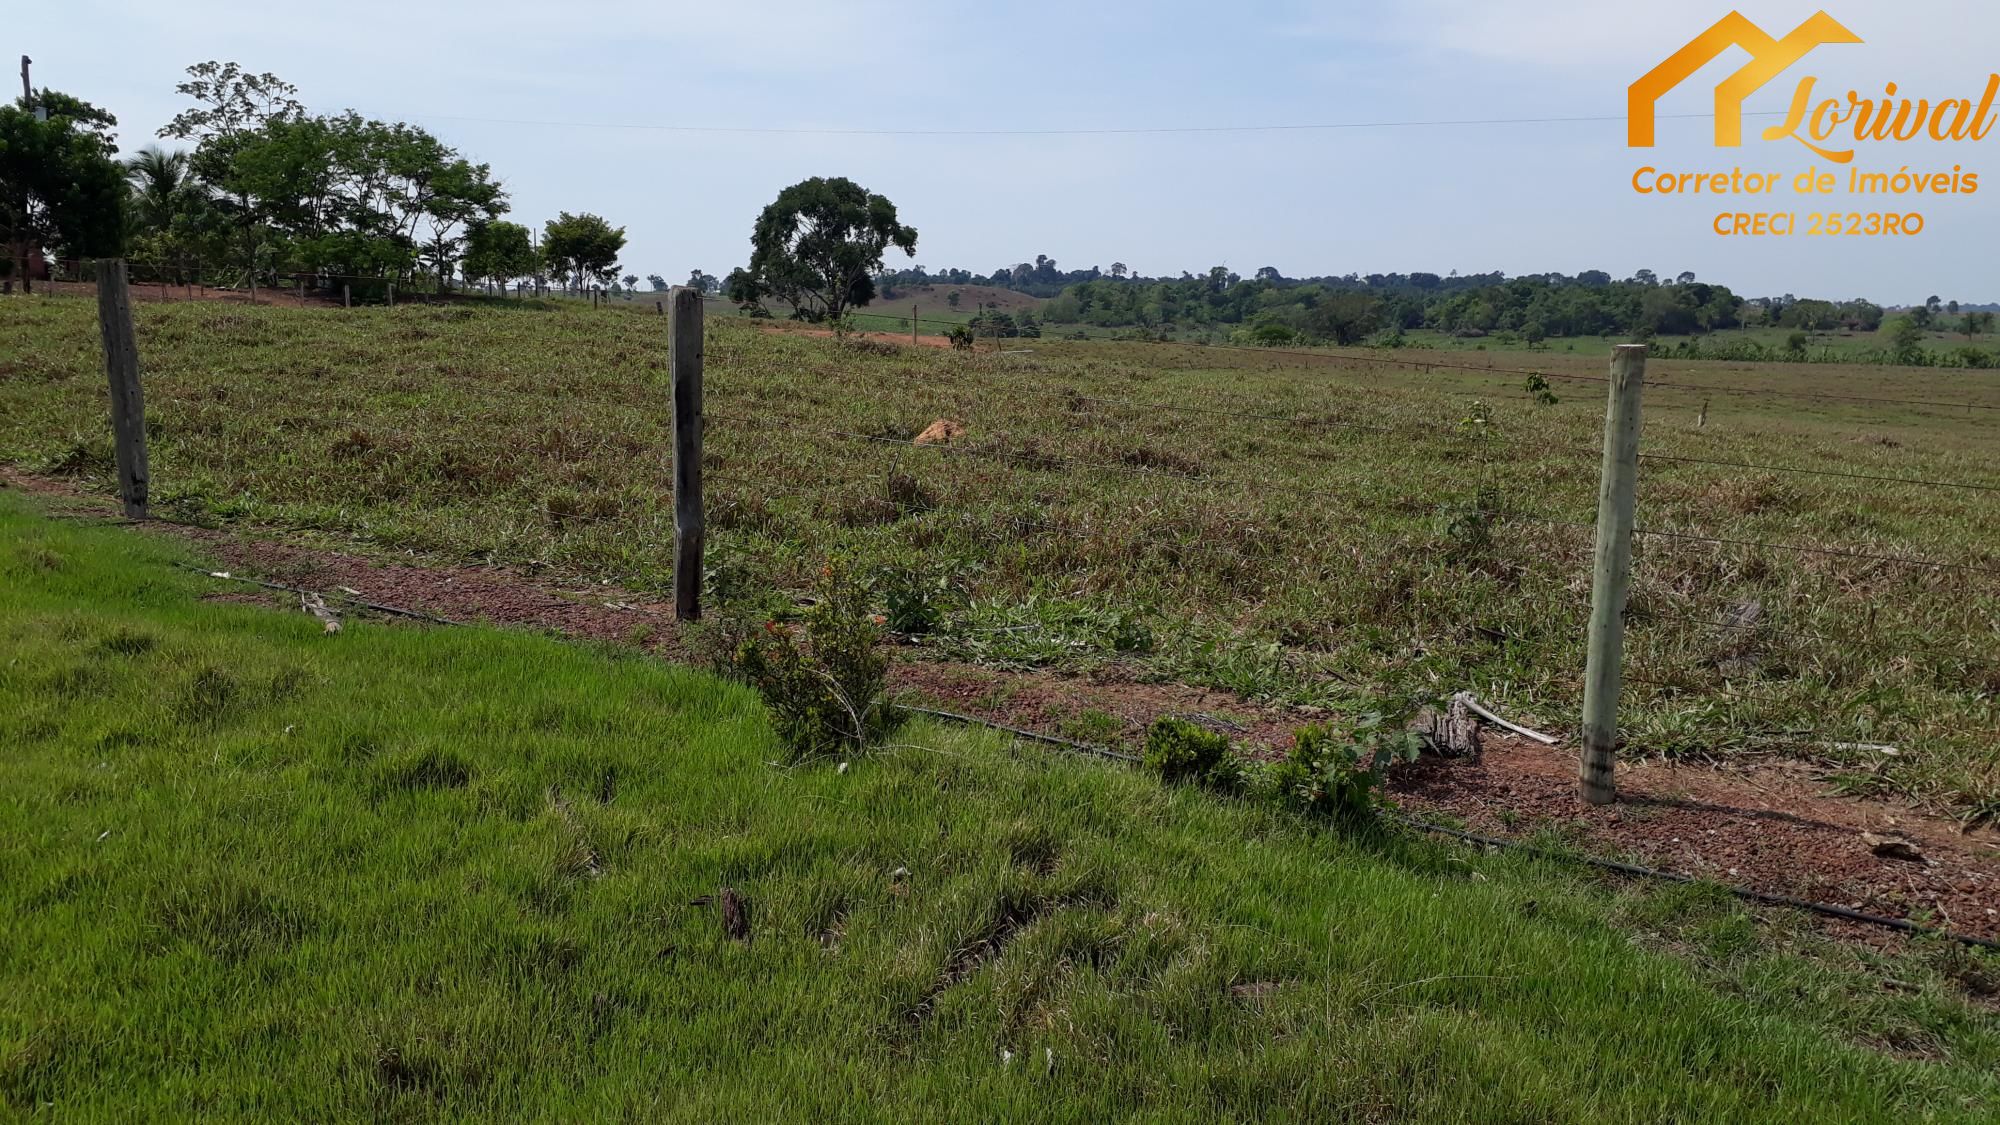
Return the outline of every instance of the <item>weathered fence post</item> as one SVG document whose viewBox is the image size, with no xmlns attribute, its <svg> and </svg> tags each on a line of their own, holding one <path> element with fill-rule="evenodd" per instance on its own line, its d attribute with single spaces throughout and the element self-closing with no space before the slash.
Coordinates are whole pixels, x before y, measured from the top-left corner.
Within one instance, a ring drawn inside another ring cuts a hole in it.
<svg viewBox="0 0 2000 1125">
<path fill-rule="evenodd" d="M 681 620 L 699 619 L 705 534 L 701 466 L 703 439 L 703 306 L 699 290 L 679 285 L 671 290 L 668 330 L 669 364 L 672 386 L 675 535 L 673 587 L 676 617 Z"/>
<path fill-rule="evenodd" d="M 1583 716 L 1583 750 L 1579 788 L 1584 801 L 1597 806 L 1616 799 L 1614 769 L 1617 738 L 1617 710 L 1622 681 L 1623 614 L 1628 590 L 1641 424 L 1641 401 L 1647 346 L 1621 345 L 1615 348 L 1611 362 L 1596 535 Z"/>
<path fill-rule="evenodd" d="M 149 472 L 146 445 L 145 421 L 136 340 L 124 259 L 99 259 L 97 280 L 102 343 L 109 385 L 119 487 L 125 515 L 132 519 L 148 519 Z"/>
<path fill-rule="evenodd" d="M 395 302 L 395 283 L 391 281 L 387 283 L 387 307 L 393 309 Z"/>
<path fill-rule="evenodd" d="M 918 343 L 919 319 L 918 321 L 919 307 L 916 303 L 913 303 L 912 310 L 912 339 L 913 345 Z"/>
<path fill-rule="evenodd" d="M 351 308 L 351 283 L 344 281 L 342 286 L 343 308 Z"/>
</svg>

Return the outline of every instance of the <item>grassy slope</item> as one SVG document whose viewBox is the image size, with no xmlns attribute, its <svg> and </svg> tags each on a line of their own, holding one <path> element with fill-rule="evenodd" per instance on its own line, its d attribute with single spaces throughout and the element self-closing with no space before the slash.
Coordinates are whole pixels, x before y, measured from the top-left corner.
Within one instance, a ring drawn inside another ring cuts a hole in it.
<svg viewBox="0 0 2000 1125">
<path fill-rule="evenodd" d="M 1773 932 L 1701 890 L 1607 890 L 1537 865 L 1404 842 L 1364 844 L 1117 770 L 923 726 L 850 769 L 780 769 L 753 699 L 699 674 L 525 635 L 352 623 L 332 638 L 307 616 L 195 599 L 206 580 L 166 568 L 177 551 L 124 531 L 46 524 L 0 495 L 0 917 L 0 1105 L 74 1120 L 508 1117 L 512 1119 L 1102 1119 L 1141 1107 L 1163 1118 L 1389 1116 L 1538 1121 L 1976 1118 L 1999 1103 L 2000 1027 L 1948 995 L 1955 950 L 1932 949 L 1890 968 L 1920 992 L 1888 994 L 1852 969 L 1873 957 L 1827 948 L 1812 962 L 1761 944 Z M 737 945 L 693 899 L 726 884 L 750 896 L 754 941 Z M 1019 918 L 997 958 L 966 957 Z M 1645 950 L 1667 942 L 1692 961 Z"/>
<path fill-rule="evenodd" d="M 1474 497 L 1587 525 L 1595 504 L 1602 388 L 1555 379 L 1560 404 L 1538 407 L 1510 374 L 1420 369 L 1432 353 L 1395 353 L 1409 367 L 1243 350 L 1037 340 L 1027 356 L 841 345 L 716 317 L 708 341 L 710 563 L 716 594 L 782 609 L 831 549 L 951 587 L 942 652 L 996 663 L 1089 665 L 1151 630 L 1151 673 L 1293 701 L 1343 705 L 1351 682 L 1436 692 L 1469 685 L 1533 723 L 1568 728 L 1579 705 L 1590 529 L 1477 518 Z M 663 335 L 657 317 L 582 308 L 247 309 L 149 304 L 140 307 L 156 497 L 169 512 L 281 526 L 386 550 L 553 566 L 648 589 L 667 583 L 671 521 Z M 1644 538 L 1634 579 L 1627 724 L 1633 746 L 1666 753 L 1717 753 L 1774 740 L 1899 743 L 1902 758 L 1820 747 L 1818 756 L 1855 759 L 1845 785 L 1910 793 L 1970 813 L 2000 809 L 2000 580 L 1990 575 Z M 1994 373 L 1659 361 L 1647 392 L 1647 452 L 1990 484 L 2000 413 L 1710 393 L 1674 382 L 2000 404 Z M 1640 483 L 1641 526 L 1935 559 L 2000 569 L 2000 505 L 1992 494 L 1652 460 Z M 93 307 L 83 300 L 0 301 L 0 459 L 104 482 L 109 459 Z M 940 415 L 968 423 L 970 457 L 857 440 L 858 435 L 909 438 Z M 1553 375 L 1602 376 L 1601 360 L 1550 353 L 1534 361 Z M 1763 611 L 1756 630 L 1715 629 L 1712 623 L 1751 603 Z M 1126 401 L 1277 416 L 1244 418 L 1143 409 Z M 1483 401 L 1492 423 L 1467 425 Z"/>
</svg>

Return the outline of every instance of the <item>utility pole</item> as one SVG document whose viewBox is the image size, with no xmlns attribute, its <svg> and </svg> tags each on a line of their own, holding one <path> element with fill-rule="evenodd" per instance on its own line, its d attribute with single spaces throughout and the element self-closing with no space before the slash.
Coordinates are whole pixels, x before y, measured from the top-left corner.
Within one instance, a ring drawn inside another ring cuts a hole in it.
<svg viewBox="0 0 2000 1125">
<path fill-rule="evenodd" d="M 36 105 L 32 89 L 30 77 L 31 58 L 24 54 L 21 58 L 21 76 L 23 91 L 23 102 L 24 106 L 34 105 L 36 118 L 39 123 L 47 120 L 47 109 L 45 105 Z"/>
</svg>

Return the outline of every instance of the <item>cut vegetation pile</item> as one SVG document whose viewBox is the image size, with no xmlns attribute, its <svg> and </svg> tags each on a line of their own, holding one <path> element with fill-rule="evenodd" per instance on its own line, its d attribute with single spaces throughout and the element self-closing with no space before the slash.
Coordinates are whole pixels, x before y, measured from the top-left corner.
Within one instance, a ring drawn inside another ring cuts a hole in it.
<svg viewBox="0 0 2000 1125">
<path fill-rule="evenodd" d="M 1032 354 L 956 353 L 766 331 L 743 319 L 713 317 L 707 345 L 709 600 L 750 619 L 787 615 L 830 553 L 850 556 L 899 632 L 920 635 L 929 652 L 1006 667 L 1102 668 L 1339 709 L 1368 694 L 1443 696 L 1462 688 L 1541 729 L 1571 730 L 1577 713 L 1603 403 L 1600 360 L 1544 355 L 1545 390 L 1505 372 L 1425 370 L 1428 353 L 1377 353 L 1390 364 L 1258 350 L 1034 341 Z M 274 528 L 374 550 L 540 567 L 647 591 L 669 584 L 671 509 L 664 326 L 650 311 L 454 306 L 338 311 L 193 305 L 140 305 L 156 505 L 166 514 Z M 1901 794 L 1975 821 L 2000 807 L 2000 493 L 1651 459 L 1640 476 L 1639 525 L 1742 542 L 1641 537 L 1629 614 L 1627 738 L 1634 751 L 1696 756 L 1775 750 L 1826 761 L 1853 792 Z M 1887 477 L 2000 484 L 1991 468 L 2000 410 L 1791 397 L 1801 391 L 2000 407 L 1990 373 L 1660 361 L 1649 370 L 1646 453 Z M 104 486 L 111 462 L 94 309 L 84 300 L 0 301 L 0 460 Z M 966 426 L 948 447 L 906 444 L 940 417 Z M 1856 554 L 1824 555 L 1744 545 L 1758 540 Z"/>
<path fill-rule="evenodd" d="M 2000 1031 L 1967 991 L 1991 985 L 1991 960 L 1940 942 L 1889 959 L 1754 919 L 1704 888 L 1633 889 L 1506 857 L 1319 829 L 1296 815 L 922 723 L 847 767 L 788 767 L 751 693 L 681 668 L 527 635 L 354 621 L 330 635 L 313 616 L 198 599 L 208 580 L 171 567 L 175 549 L 123 529 L 51 525 L 0 493 L 0 1105 L 65 1120 L 256 1119 L 1047 1119 L 1380 1118 L 1504 1120 L 1989 1119 L 2000 1100 Z"/>
</svg>

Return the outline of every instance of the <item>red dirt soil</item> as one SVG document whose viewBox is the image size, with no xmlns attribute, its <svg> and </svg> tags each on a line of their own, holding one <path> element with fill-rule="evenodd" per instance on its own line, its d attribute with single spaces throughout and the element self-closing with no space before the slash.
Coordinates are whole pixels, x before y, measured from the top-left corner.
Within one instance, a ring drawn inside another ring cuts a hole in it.
<svg viewBox="0 0 2000 1125">
<path fill-rule="evenodd" d="M 1427 758 L 1397 771 L 1391 786 L 1403 808 L 1419 816 L 1447 813 L 1480 833 L 1513 837 L 1547 826 L 1584 850 L 1690 875 L 1896 917 L 1918 917 L 1965 934 L 2000 939 L 2000 832 L 1967 830 L 1906 805 L 1833 795 L 1812 762 L 1772 757 L 1737 759 L 1722 767 L 1634 758 L 1620 762 L 1618 803 L 1601 808 L 1584 807 L 1576 797 L 1576 753 L 1487 729 L 1478 761 Z M 667 602 L 611 587 L 535 577 L 499 568 L 392 562 L 177 524 L 152 523 L 142 530 L 195 540 L 232 575 L 269 579 L 319 591 L 344 613 L 341 594 L 451 619 L 547 629 L 602 641 L 641 644 L 667 659 L 689 660 Z M 1137 669 L 1114 665 L 1089 677 L 998 670 L 925 659 L 920 646 L 906 645 L 894 666 L 892 686 L 978 718 L 1094 742 L 1114 739 L 1134 746 L 1155 717 L 1178 714 L 1228 732 L 1253 753 L 1272 758 L 1289 745 L 1292 729 L 1315 716 L 1183 685 L 1138 682 Z M 80 494 L 67 483 L 0 471 L 0 483 L 49 496 L 53 515 L 99 519 L 117 514 L 108 498 Z M 1862 833 L 1908 841 L 1922 859 L 1877 855 Z M 1845 936 L 1882 940 L 1883 931 L 1833 924 Z M 297 610 L 296 597 L 275 593 L 272 602 Z"/>
</svg>

